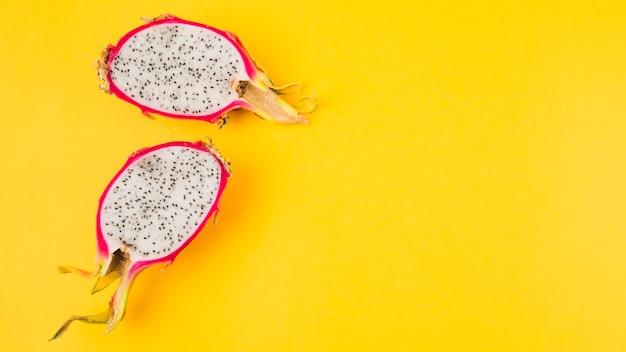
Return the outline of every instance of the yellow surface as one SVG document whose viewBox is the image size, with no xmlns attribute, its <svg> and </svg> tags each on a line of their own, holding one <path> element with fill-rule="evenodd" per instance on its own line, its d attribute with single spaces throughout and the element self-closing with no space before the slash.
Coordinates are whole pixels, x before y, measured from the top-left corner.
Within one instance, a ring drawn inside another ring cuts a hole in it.
<svg viewBox="0 0 626 352">
<path fill-rule="evenodd" d="M 0 28 L 0 94 L 3 112 L 0 122 L 0 186 L 2 269 L 0 296 L 0 351 L 625 351 L 626 339 L 626 4 L 566 1 L 547 6 L 543 0 L 516 6 L 485 2 L 414 1 L 346 2 L 332 0 L 300 1 L 75 1 L 47 2 L 2 0 Z M 103 336 L 104 326 L 76 323 L 59 341 L 47 340 L 69 315 L 96 313 L 105 308 L 112 290 L 89 296 L 93 281 L 55 273 L 58 263 L 91 268 L 95 249 L 95 215 L 99 194 L 133 150 L 172 140 L 197 140 L 209 135 L 231 163 L 234 174 L 224 196 L 220 224 L 208 227 L 164 272 L 155 267 L 141 274 L 131 294 L 126 318 L 113 333 Z M 140 23 L 139 16 L 154 16 L 166 12 L 236 32 L 278 85 L 300 80 L 306 91 L 315 88 L 321 104 L 308 126 L 278 126 L 244 112 L 232 114 L 231 123 L 221 130 L 204 122 L 144 118 L 136 108 L 98 90 L 92 63 L 103 47 Z"/>
</svg>

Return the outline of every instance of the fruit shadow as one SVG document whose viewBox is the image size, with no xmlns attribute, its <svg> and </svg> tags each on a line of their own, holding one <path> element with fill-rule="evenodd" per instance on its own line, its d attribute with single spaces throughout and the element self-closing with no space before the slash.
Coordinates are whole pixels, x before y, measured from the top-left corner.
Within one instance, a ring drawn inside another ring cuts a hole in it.
<svg viewBox="0 0 626 352">
<path fill-rule="evenodd" d="M 150 314 L 158 314 L 157 308 L 167 304 L 183 304 L 188 308 L 190 301 L 198 308 L 206 304 L 200 295 L 188 295 L 187 292 L 201 292 L 227 286 L 236 272 L 240 270 L 250 256 L 262 242 L 262 236 L 249 231 L 251 221 L 255 224 L 254 228 L 263 228 L 271 219 L 256 215 L 265 206 L 259 190 L 263 188 L 263 179 L 256 176 L 265 172 L 254 154 L 243 151 L 239 155 L 228 153 L 230 160 L 238 160 L 220 202 L 220 212 L 217 223 L 211 217 L 195 239 L 182 251 L 171 265 L 156 265 L 147 269 L 137 279 L 129 299 L 129 313 L 126 318 L 134 326 L 143 324 Z M 189 313 L 181 312 L 180 318 L 189 317 Z M 166 307 L 161 311 L 168 311 L 174 307 Z"/>
</svg>

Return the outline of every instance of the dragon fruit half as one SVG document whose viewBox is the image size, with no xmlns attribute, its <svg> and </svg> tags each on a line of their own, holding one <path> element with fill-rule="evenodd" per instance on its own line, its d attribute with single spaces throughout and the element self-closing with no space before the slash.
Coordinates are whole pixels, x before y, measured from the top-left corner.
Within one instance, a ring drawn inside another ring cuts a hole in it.
<svg viewBox="0 0 626 352">
<path fill-rule="evenodd" d="M 306 116 L 316 108 L 317 104 L 315 96 L 302 99 L 293 107 L 277 95 L 298 92 L 300 85 L 296 83 L 280 87 L 276 87 L 257 63 L 253 60 L 236 35 L 205 25 L 188 21 L 169 15 L 163 15 L 125 34 L 115 46 L 110 45 L 103 52 L 96 65 L 101 83 L 101 89 L 137 106 L 146 114 L 155 113 L 171 117 L 204 120 L 221 125 L 226 122 L 227 112 L 239 108 L 251 110 L 262 118 L 283 123 L 306 123 Z"/>
<path fill-rule="evenodd" d="M 97 245 L 96 268 L 91 272 L 68 266 L 58 267 L 62 273 L 75 273 L 87 278 L 99 277 L 91 293 L 100 291 L 119 278 L 119 285 L 110 302 L 107 311 L 91 316 L 73 316 L 64 323 L 51 340 L 58 338 L 65 331 L 72 321 L 78 320 L 90 323 L 108 323 L 106 332 L 111 331 L 123 318 L 128 294 L 135 278 L 144 269 L 153 264 L 173 261 L 180 251 L 194 239 L 212 214 L 217 218 L 218 204 L 230 173 L 229 166 L 210 143 L 171 142 L 138 151 L 132 155 L 106 188 L 100 200 L 97 216 Z"/>
</svg>

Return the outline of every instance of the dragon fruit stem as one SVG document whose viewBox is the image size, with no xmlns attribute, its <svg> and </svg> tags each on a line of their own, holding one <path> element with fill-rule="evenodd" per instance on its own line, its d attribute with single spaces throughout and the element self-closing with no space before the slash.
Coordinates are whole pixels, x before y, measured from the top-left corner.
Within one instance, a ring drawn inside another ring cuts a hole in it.
<svg viewBox="0 0 626 352">
<path fill-rule="evenodd" d="M 98 280 L 92 290 L 92 294 L 97 292 L 107 287 L 118 278 L 121 280 L 115 293 L 109 303 L 109 308 L 103 312 L 94 315 L 84 316 L 75 315 L 66 320 L 49 341 L 59 338 L 67 329 L 73 321 L 81 321 L 87 323 L 108 325 L 105 333 L 112 331 L 124 316 L 126 304 L 131 286 L 138 273 L 142 271 L 145 265 L 139 264 L 131 267 L 130 262 L 130 255 L 122 248 L 112 253 L 111 258 L 105 265 L 100 266 L 91 273 L 71 266 L 59 266 L 59 272 L 66 273 L 72 272 L 86 278 L 91 278 L 95 276 L 99 273 Z"/>
<path fill-rule="evenodd" d="M 60 273 L 64 274 L 69 273 L 73 273 L 87 279 L 90 279 L 94 277 L 98 274 L 100 270 L 100 266 L 98 265 L 97 264 L 93 271 L 89 271 L 85 270 L 72 266 L 64 265 L 62 265 L 57 268 Z"/>
<path fill-rule="evenodd" d="M 111 308 L 109 308 L 103 312 L 94 315 L 86 316 L 79 316 L 75 315 L 66 320 L 49 341 L 55 340 L 62 336 L 73 321 L 81 321 L 86 323 L 97 324 L 104 324 L 108 322 L 111 312 Z"/>
<path fill-rule="evenodd" d="M 146 267 L 142 266 L 140 267 L 134 267 L 120 275 L 120 281 L 117 289 L 111 300 L 111 309 L 106 328 L 105 335 L 112 331 L 123 318 L 125 314 L 129 293 L 133 283 L 138 274 Z"/>
<path fill-rule="evenodd" d="M 247 81 L 239 81 L 235 80 L 233 84 L 239 96 L 239 98 L 247 103 L 252 111 L 264 119 L 281 123 L 294 124 L 303 124 L 307 123 L 306 116 L 317 107 L 317 103 L 314 99 L 312 106 L 307 107 L 307 109 L 297 109 L 279 97 L 276 92 L 280 93 L 280 89 L 276 91 L 270 87 L 266 86 L 263 82 Z"/>
</svg>

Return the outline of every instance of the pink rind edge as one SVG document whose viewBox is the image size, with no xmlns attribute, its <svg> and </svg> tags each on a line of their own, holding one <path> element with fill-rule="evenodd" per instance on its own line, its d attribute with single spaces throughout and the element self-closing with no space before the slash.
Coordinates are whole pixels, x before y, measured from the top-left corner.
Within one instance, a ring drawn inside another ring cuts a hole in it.
<svg viewBox="0 0 626 352">
<path fill-rule="evenodd" d="M 212 31 L 220 35 L 230 42 L 238 51 L 243 60 L 247 75 L 251 81 L 256 77 L 257 71 L 238 37 L 233 33 L 215 28 L 207 25 L 178 18 L 172 15 L 168 15 L 163 18 L 152 21 L 134 29 L 122 36 L 115 46 L 110 46 L 111 50 L 107 65 L 107 73 L 106 78 L 109 85 L 110 92 L 123 100 L 140 108 L 143 114 L 148 114 L 153 113 L 168 117 L 187 119 L 205 120 L 211 123 L 216 123 L 221 115 L 237 108 L 246 106 L 245 102 L 240 100 L 236 100 L 216 112 L 205 115 L 188 115 L 174 114 L 153 109 L 137 102 L 127 95 L 117 87 L 111 78 L 110 71 L 110 67 L 112 62 L 119 52 L 120 48 L 133 36 L 137 33 L 145 29 L 162 24 L 173 23 L 192 25 Z"/>
<path fill-rule="evenodd" d="M 208 149 L 202 141 L 193 142 L 179 141 L 175 141 L 141 149 L 132 154 L 112 179 L 107 186 L 99 199 L 96 222 L 97 240 L 97 256 L 101 259 L 106 258 L 110 255 L 106 241 L 102 232 L 101 223 L 101 217 L 102 205 L 110 189 L 124 171 L 132 164 L 144 156 L 156 150 L 171 147 L 186 147 L 195 149 L 212 154 L 218 161 L 221 171 L 220 183 L 215 201 L 211 208 L 201 223 L 193 234 L 175 251 L 166 257 L 147 261 L 138 261 L 134 263 L 130 269 L 130 273 L 137 272 L 150 265 L 163 262 L 173 262 L 176 257 L 198 234 L 204 227 L 209 218 L 219 210 L 219 202 L 224 189 L 231 174 L 226 168 L 220 155 L 216 155 L 212 150 Z"/>
</svg>

